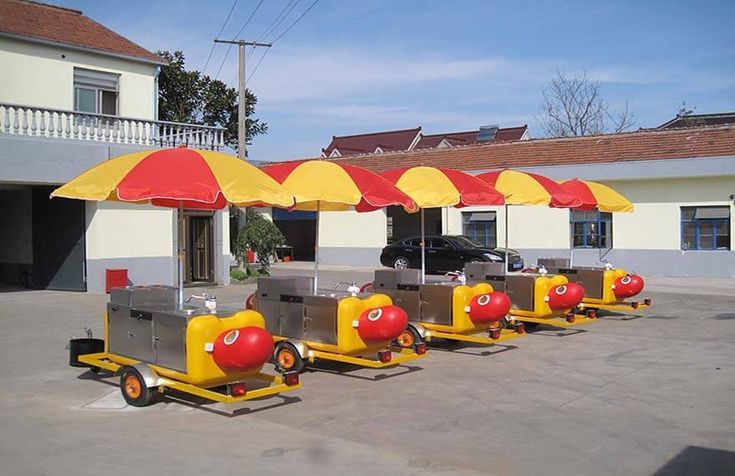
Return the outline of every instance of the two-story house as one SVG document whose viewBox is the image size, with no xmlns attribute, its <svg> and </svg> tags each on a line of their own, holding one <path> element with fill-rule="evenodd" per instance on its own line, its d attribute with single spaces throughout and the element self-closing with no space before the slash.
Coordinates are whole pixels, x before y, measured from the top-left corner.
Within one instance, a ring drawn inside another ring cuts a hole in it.
<svg viewBox="0 0 735 476">
<path fill-rule="evenodd" d="M 104 292 L 106 269 L 127 269 L 131 284 L 174 283 L 176 274 L 176 251 L 179 235 L 185 241 L 187 252 L 186 282 L 229 282 L 229 221 L 226 212 L 187 212 L 185 230 L 177 230 L 174 210 L 119 202 L 86 202 L 49 198 L 50 191 L 96 164 L 127 152 L 186 144 L 191 147 L 217 149 L 222 148 L 222 129 L 157 121 L 157 80 L 162 58 L 89 18 L 80 11 L 23 0 L 0 0 L 0 224 L 0 283 L 40 288 Z"/>
</svg>

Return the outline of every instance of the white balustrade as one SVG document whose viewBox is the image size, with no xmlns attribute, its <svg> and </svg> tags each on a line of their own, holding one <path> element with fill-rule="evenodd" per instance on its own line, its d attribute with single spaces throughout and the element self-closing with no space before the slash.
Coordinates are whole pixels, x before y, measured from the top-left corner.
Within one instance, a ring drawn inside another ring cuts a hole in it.
<svg viewBox="0 0 735 476">
<path fill-rule="evenodd" d="M 184 145 L 194 148 L 217 150 L 224 148 L 224 128 L 162 121 L 155 121 L 114 116 L 0 103 L 0 134 L 46 138 L 60 138 L 95 142 L 140 145 L 156 147 L 173 147 Z"/>
</svg>

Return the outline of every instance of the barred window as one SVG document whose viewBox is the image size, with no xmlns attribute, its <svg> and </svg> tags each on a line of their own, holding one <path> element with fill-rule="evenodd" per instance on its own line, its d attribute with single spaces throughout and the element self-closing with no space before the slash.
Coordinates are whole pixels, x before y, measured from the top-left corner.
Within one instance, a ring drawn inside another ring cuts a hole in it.
<svg viewBox="0 0 735 476">
<path fill-rule="evenodd" d="M 686 250 L 729 250 L 731 245 L 730 236 L 730 206 L 711 207 L 681 207 L 681 249 Z"/>
<path fill-rule="evenodd" d="M 606 249 L 612 247 L 612 214 L 605 212 L 571 210 L 571 229 L 573 248 L 595 248 Z"/>
<path fill-rule="evenodd" d="M 497 246 L 497 229 L 496 212 L 492 211 L 488 212 L 463 212 L 462 215 L 463 230 L 462 234 L 487 247 L 494 248 Z"/>
</svg>

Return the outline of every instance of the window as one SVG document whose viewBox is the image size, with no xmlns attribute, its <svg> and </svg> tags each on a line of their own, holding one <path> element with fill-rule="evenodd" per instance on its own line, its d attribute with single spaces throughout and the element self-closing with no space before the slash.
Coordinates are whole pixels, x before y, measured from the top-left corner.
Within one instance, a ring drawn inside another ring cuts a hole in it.
<svg viewBox="0 0 735 476">
<path fill-rule="evenodd" d="M 571 224 L 572 242 L 574 248 L 599 248 L 604 249 L 612 247 L 612 214 L 610 213 L 595 211 L 587 211 L 571 210 Z"/>
<path fill-rule="evenodd" d="M 452 248 L 451 242 L 450 244 L 446 239 L 440 238 L 432 238 L 428 244 L 427 242 L 427 246 L 433 248 Z"/>
<path fill-rule="evenodd" d="M 486 247 L 493 248 L 497 247 L 497 235 L 496 212 L 464 212 L 462 215 L 462 222 L 463 230 L 462 234 L 468 237 Z"/>
<path fill-rule="evenodd" d="M 720 207 L 681 207 L 681 249 L 686 250 L 729 250 L 731 245 L 730 236 L 730 206 Z"/>
<path fill-rule="evenodd" d="M 421 239 L 419 238 L 412 238 L 414 239 L 409 239 L 404 241 L 403 243 L 408 246 L 412 246 L 419 247 L 420 245 Z"/>
<path fill-rule="evenodd" d="M 111 115 L 118 115 L 118 91 L 119 75 L 115 74 L 90 70 L 79 68 L 74 68 L 74 111 Z"/>
</svg>

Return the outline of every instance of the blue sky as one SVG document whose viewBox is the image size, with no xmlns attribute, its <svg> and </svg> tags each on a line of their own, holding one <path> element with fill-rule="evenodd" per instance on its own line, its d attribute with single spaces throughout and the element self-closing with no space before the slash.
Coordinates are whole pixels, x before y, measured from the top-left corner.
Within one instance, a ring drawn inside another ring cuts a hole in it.
<svg viewBox="0 0 735 476">
<path fill-rule="evenodd" d="M 542 90 L 557 68 L 571 74 L 586 71 L 588 76 L 602 81 L 604 95 L 614 110 L 628 101 L 638 127 L 653 127 L 673 117 L 683 100 L 699 113 L 735 110 L 735 3 L 731 1 L 479 1 L 322 0 L 271 49 L 248 85 L 259 98 L 257 116 L 269 124 L 269 134 L 254 139 L 250 157 L 259 160 L 279 160 L 318 155 L 334 135 L 423 126 L 426 133 L 476 129 L 479 125 L 498 124 L 505 126 L 528 124 L 533 138 L 542 135 L 537 119 Z M 233 0 L 211 1 L 129 1 L 55 0 L 59 4 L 83 10 L 85 14 L 151 50 L 184 50 L 189 68 L 201 70 Z M 265 0 L 240 37 L 257 40 L 290 0 Z M 228 39 L 240 29 L 254 9 L 258 0 L 239 0 L 222 36 Z M 218 78 L 236 85 L 237 55 L 233 48 Z M 273 39 L 314 1 L 299 0 L 291 13 L 266 41 Z M 215 75 L 227 46 L 217 46 L 206 72 Z M 252 72 L 263 51 L 255 51 L 247 65 Z"/>
</svg>

